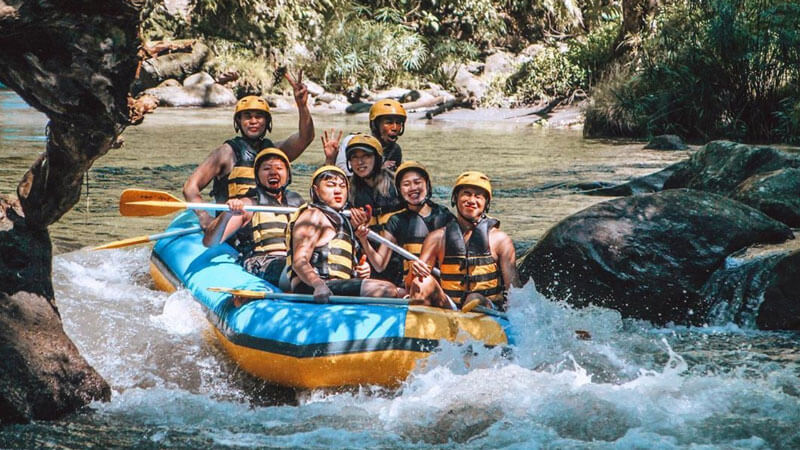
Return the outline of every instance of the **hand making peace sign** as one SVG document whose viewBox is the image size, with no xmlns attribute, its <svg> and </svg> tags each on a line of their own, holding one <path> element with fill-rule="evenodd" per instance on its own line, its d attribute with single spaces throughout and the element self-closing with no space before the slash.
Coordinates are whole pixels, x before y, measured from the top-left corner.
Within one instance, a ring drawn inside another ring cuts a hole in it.
<svg viewBox="0 0 800 450">
<path fill-rule="evenodd" d="M 305 106 L 307 105 L 308 95 L 308 91 L 306 86 L 302 83 L 303 75 L 303 71 L 301 68 L 297 76 L 297 81 L 293 80 L 292 76 L 287 72 L 283 75 L 286 79 L 293 88 L 293 93 L 296 103 L 298 107 Z"/>
</svg>

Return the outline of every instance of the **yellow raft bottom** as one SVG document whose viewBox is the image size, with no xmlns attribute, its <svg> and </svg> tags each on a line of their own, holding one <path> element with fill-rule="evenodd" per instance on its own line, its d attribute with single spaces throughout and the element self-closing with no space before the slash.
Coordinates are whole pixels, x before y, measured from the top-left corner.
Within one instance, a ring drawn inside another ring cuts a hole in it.
<svg viewBox="0 0 800 450">
<path fill-rule="evenodd" d="M 286 386 L 307 389 L 371 384 L 392 387 L 402 383 L 420 360 L 428 356 L 430 352 L 402 350 L 383 350 L 326 356 L 300 358 L 268 352 L 238 345 L 227 339 L 225 335 L 212 325 L 218 340 L 229 355 L 246 372 L 273 383 Z M 466 313 L 423 306 L 409 306 L 405 323 L 405 337 L 441 341 L 463 342 L 471 339 L 479 341 L 489 346 L 507 345 L 507 337 L 501 326 L 490 317 L 477 313 Z M 176 291 L 175 287 L 156 265 L 151 263 L 150 271 L 156 287 L 167 292 Z"/>
</svg>

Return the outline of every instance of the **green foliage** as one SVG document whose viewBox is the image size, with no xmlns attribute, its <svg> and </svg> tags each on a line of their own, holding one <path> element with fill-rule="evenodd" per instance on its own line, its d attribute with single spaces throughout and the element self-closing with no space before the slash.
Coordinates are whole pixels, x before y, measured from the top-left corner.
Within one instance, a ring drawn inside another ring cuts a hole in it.
<svg viewBox="0 0 800 450">
<path fill-rule="evenodd" d="M 425 43 L 421 37 L 404 26 L 388 22 L 379 22 L 364 20 L 352 15 L 334 27 L 330 27 L 319 44 L 318 63 L 311 69 L 324 84 L 341 88 L 362 84 L 372 87 L 383 87 L 395 82 L 407 73 L 419 70 L 426 60 L 428 53 Z"/>
<path fill-rule="evenodd" d="M 680 0 L 671 4 L 658 17 L 655 34 L 644 37 L 637 75 L 632 80 L 628 91 L 636 93 L 636 98 L 622 98 L 620 92 L 609 90 L 617 95 L 607 98 L 615 105 L 600 105 L 596 98 L 597 112 L 590 116 L 602 121 L 602 110 L 629 109 L 629 116 L 637 117 L 640 123 L 635 129 L 646 130 L 646 134 L 677 133 L 689 138 L 711 139 L 720 137 L 748 141 L 790 140 L 787 134 L 796 129 L 794 104 L 786 99 L 800 97 L 800 4 L 786 0 L 718 0 L 700 1 Z M 603 127 L 589 125 L 597 130 Z"/>
<path fill-rule="evenodd" d="M 587 79 L 587 74 L 585 70 L 572 62 L 567 52 L 562 52 L 559 48 L 551 46 L 543 49 L 532 59 L 522 64 L 516 73 L 509 78 L 506 83 L 506 92 L 511 94 L 515 93 L 519 100 L 526 103 L 532 103 L 542 100 L 547 100 L 557 97 L 569 97 L 577 89 L 584 87 Z"/>
</svg>

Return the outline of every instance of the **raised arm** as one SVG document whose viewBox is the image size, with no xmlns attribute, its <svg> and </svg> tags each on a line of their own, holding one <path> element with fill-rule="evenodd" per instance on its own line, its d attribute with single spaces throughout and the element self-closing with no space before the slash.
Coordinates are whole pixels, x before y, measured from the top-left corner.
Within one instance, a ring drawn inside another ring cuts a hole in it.
<svg viewBox="0 0 800 450">
<path fill-rule="evenodd" d="M 203 202 L 201 191 L 216 177 L 230 173 L 233 165 L 233 150 L 228 144 L 224 144 L 219 147 L 210 153 L 208 157 L 196 168 L 186 181 L 183 187 L 183 195 L 187 202 Z M 212 218 L 207 211 L 196 210 L 195 212 L 200 220 L 200 224 L 205 230 L 210 225 Z"/>
<path fill-rule="evenodd" d="M 302 69 L 299 73 L 296 81 L 286 72 L 285 77 L 292 87 L 295 100 L 299 112 L 298 132 L 290 136 L 283 141 L 279 142 L 276 146 L 285 152 L 290 161 L 296 160 L 312 142 L 315 134 L 313 121 L 308 106 L 308 91 L 306 87 L 302 82 L 303 74 Z"/>
</svg>

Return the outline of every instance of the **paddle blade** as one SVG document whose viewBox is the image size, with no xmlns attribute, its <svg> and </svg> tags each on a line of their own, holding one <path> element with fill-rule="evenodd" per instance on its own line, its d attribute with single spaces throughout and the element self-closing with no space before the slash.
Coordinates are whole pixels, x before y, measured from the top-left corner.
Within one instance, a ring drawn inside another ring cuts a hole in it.
<svg viewBox="0 0 800 450">
<path fill-rule="evenodd" d="M 92 248 L 92 250 L 99 250 L 120 248 L 145 243 L 150 241 L 149 236 L 145 235 L 112 242 L 108 243 L 98 246 Z"/>
<path fill-rule="evenodd" d="M 183 209 L 182 200 L 164 191 L 160 191 L 133 189 L 127 189 L 121 194 L 119 208 L 121 215 L 126 216 L 156 216 L 165 215 Z M 160 204 L 152 205 L 143 202 L 152 202 L 150 201 L 161 202 Z"/>
<path fill-rule="evenodd" d="M 219 292 L 228 293 L 234 296 L 239 297 L 251 299 L 260 299 L 264 298 L 268 293 L 266 292 L 241 289 L 237 289 L 220 287 L 210 287 L 206 290 L 213 292 Z"/>
</svg>

